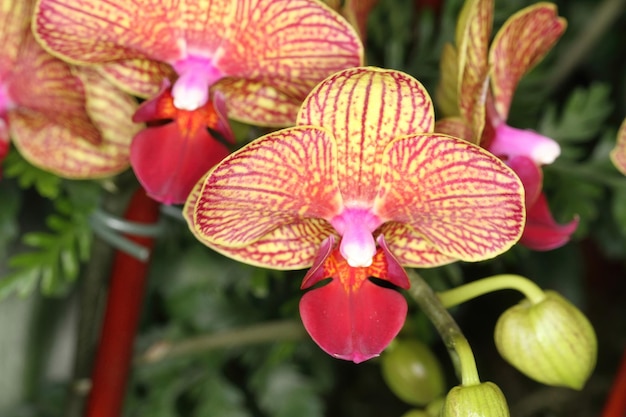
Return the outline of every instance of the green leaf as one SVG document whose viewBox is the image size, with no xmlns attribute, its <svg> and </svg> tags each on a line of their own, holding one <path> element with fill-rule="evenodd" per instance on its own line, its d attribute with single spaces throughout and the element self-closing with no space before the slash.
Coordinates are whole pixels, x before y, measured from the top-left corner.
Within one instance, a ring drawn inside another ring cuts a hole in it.
<svg viewBox="0 0 626 417">
<path fill-rule="evenodd" d="M 282 364 L 273 368 L 259 378 L 258 376 L 255 382 L 259 405 L 267 414 L 273 417 L 290 417 L 294 416 L 303 417 L 322 417 L 324 409 L 322 401 L 311 380 L 306 376 L 299 372 L 291 365 Z"/>
<path fill-rule="evenodd" d="M 40 272 L 37 268 L 27 268 L 18 270 L 0 279 L 0 301 L 12 294 L 17 294 L 20 296 L 26 296 L 30 294 L 34 291 L 39 280 Z"/>
<path fill-rule="evenodd" d="M 62 179 L 56 175 L 41 169 L 32 165 L 22 157 L 16 149 L 12 149 L 8 154 L 4 162 L 4 172 L 7 177 L 16 179 L 21 187 L 26 189 L 34 187 L 41 196 L 52 199 L 56 198 L 60 195 Z"/>
<path fill-rule="evenodd" d="M 22 242 L 31 249 L 26 252 L 17 254 L 9 259 L 10 275 L 0 282 L 0 299 L 14 292 L 23 295 L 27 295 L 36 288 L 36 284 L 40 283 L 41 292 L 46 296 L 64 295 L 80 273 L 80 263 L 88 260 L 92 239 L 92 233 L 88 218 L 99 201 L 100 189 L 97 183 L 84 181 L 77 185 L 68 181 L 66 192 L 71 197 L 65 196 L 58 197 L 54 202 L 55 211 L 46 218 L 47 231 L 38 231 L 25 234 L 22 238 Z"/>
<path fill-rule="evenodd" d="M 192 389 L 192 394 L 198 403 L 193 415 L 197 417 L 213 416 L 228 417 L 251 417 L 250 413 L 246 408 L 245 397 L 241 390 L 225 379 L 215 373 L 211 373 L 203 382 Z"/>
<path fill-rule="evenodd" d="M 545 186 L 552 212 L 556 220 L 560 222 L 567 222 L 572 220 L 575 216 L 579 216 L 580 220 L 575 236 L 579 237 L 586 236 L 589 232 L 591 224 L 599 215 L 599 203 L 604 195 L 603 187 L 598 184 L 586 182 L 571 176 L 552 175 L 546 177 Z"/>
<path fill-rule="evenodd" d="M 7 248 L 18 235 L 18 216 L 21 205 L 21 194 L 15 184 L 10 181 L 1 181 L 0 186 L 0 260 L 6 256 Z"/>
<path fill-rule="evenodd" d="M 587 88 L 579 88 L 572 91 L 559 115 L 556 105 L 552 104 L 547 107 L 538 125 L 538 130 L 544 135 L 554 139 L 562 145 L 562 157 L 569 159 L 576 159 L 585 155 L 587 151 L 579 146 L 596 137 L 605 126 L 606 121 L 612 110 L 612 105 L 610 99 L 610 86 L 602 83 L 595 83 Z"/>
<path fill-rule="evenodd" d="M 613 216 L 619 228 L 621 234 L 626 237 L 626 189 L 619 189 L 614 193 L 611 207 Z"/>
</svg>

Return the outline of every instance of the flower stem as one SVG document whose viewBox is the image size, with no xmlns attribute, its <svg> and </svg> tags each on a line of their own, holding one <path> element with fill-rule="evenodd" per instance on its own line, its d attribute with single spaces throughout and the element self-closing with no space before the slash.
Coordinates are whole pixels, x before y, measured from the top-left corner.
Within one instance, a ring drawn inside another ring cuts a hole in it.
<svg viewBox="0 0 626 417">
<path fill-rule="evenodd" d="M 532 281 L 524 277 L 510 274 L 503 274 L 482 279 L 462 285 L 456 288 L 438 293 L 439 300 L 447 309 L 482 295 L 495 291 L 505 289 L 513 289 L 520 292 L 534 304 L 541 302 L 545 297 L 544 291 Z"/>
<path fill-rule="evenodd" d="M 154 344 L 134 360 L 134 365 L 147 365 L 166 360 L 203 353 L 212 349 L 229 348 L 260 343 L 266 343 L 281 340 L 298 340 L 303 338 L 306 334 L 301 323 L 291 320 L 263 323 L 216 333 L 207 334 L 177 342 L 161 341 Z"/>
<path fill-rule="evenodd" d="M 411 270 L 407 271 L 411 284 L 411 286 L 408 292 L 431 321 L 440 335 L 448 351 L 463 386 L 475 385 L 480 383 L 475 361 L 470 345 L 457 324 L 435 293 L 417 272 Z"/>
<path fill-rule="evenodd" d="M 121 413 L 135 336 L 138 325 L 148 270 L 147 260 L 140 260 L 124 251 L 118 250 L 114 259 L 105 316 L 92 375 L 92 386 L 87 405 L 86 417 L 119 417 Z M 159 218 L 159 204 L 147 196 L 141 187 L 134 193 L 125 215 L 125 219 L 153 226 Z M 131 235 L 126 238 L 145 248 L 148 255 L 154 242 L 154 237 L 142 237 Z"/>
</svg>

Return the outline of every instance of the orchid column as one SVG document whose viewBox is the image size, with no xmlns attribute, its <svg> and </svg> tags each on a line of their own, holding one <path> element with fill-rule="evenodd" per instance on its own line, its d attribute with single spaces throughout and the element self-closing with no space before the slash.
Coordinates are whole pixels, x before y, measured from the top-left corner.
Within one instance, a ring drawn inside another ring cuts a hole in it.
<svg viewBox="0 0 626 417">
<path fill-rule="evenodd" d="M 509 249 L 520 238 L 525 220 L 522 185 L 516 175 L 500 160 L 479 147 L 454 137 L 433 133 L 434 115 L 431 100 L 423 86 L 414 78 L 397 71 L 361 67 L 342 71 L 326 79 L 311 92 L 300 109 L 296 126 L 266 135 L 232 154 L 214 168 L 193 190 L 183 211 L 193 232 L 204 244 L 236 260 L 268 268 L 283 269 L 310 268 L 301 287 L 310 290 L 301 298 L 300 311 L 305 327 L 321 348 L 335 357 L 360 362 L 378 355 L 396 335 L 404 323 L 407 307 L 404 297 L 395 290 L 378 286 L 370 277 L 385 280 L 392 287 L 409 288 L 408 278 L 402 266 L 431 267 L 459 260 L 476 261 L 491 258 Z"/>
<path fill-rule="evenodd" d="M 125 90 L 137 96 L 149 98 L 134 116 L 135 121 L 148 123 L 149 127 L 136 135 L 131 148 L 131 162 L 137 176 L 152 197 L 167 204 L 183 202 L 194 184 L 205 172 L 229 153 L 228 145 L 234 141 L 226 116 L 262 126 L 285 126 L 293 124 L 300 103 L 317 83 L 335 71 L 361 64 L 363 51 L 357 34 L 344 19 L 316 0 L 185 0 L 174 2 L 127 0 L 40 0 L 36 9 L 34 29 L 40 43 L 52 53 L 74 64 L 98 64 L 98 71 Z"/>
</svg>

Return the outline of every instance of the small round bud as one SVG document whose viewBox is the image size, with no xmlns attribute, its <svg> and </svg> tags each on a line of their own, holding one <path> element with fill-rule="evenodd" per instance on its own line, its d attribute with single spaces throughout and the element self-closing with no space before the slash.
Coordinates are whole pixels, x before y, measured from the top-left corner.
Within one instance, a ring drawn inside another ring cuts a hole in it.
<svg viewBox="0 0 626 417">
<path fill-rule="evenodd" d="M 502 357 L 521 372 L 534 380 L 548 385 L 569 387 L 575 389 L 581 389 L 595 367 L 597 352 L 597 342 L 593 328 L 585 316 L 572 304 L 554 291 L 545 291 L 545 299 L 535 304 L 526 299 L 504 312 L 497 322 L 494 335 L 496 346 Z"/>
<path fill-rule="evenodd" d="M 488 417 L 509 417 L 509 410 L 504 395 L 496 384 L 489 382 L 485 382 L 475 385 L 461 386 L 457 386 L 451 389 L 446 397 L 441 416 L 444 417 L 471 417 L 475 416 Z"/>
<path fill-rule="evenodd" d="M 424 406 L 436 399 L 444 393 L 445 383 L 442 369 L 437 358 L 425 344 L 417 340 L 396 340 L 381 354 L 381 369 L 384 380 L 392 392 L 399 398 L 408 404 Z"/>
</svg>

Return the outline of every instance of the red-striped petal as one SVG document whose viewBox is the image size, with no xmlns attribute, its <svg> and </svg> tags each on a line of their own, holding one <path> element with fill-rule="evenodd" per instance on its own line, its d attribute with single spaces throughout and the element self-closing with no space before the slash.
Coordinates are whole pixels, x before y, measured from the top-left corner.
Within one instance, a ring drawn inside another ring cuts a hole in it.
<svg viewBox="0 0 626 417">
<path fill-rule="evenodd" d="M 21 44 L 29 32 L 30 20 L 32 13 L 32 1 L 25 1 L 3 0 L 0 3 L 0 45 L 2 45 L 2 52 L 0 55 L 0 78 L 3 80 L 7 73 L 13 69 L 19 53 Z"/>
<path fill-rule="evenodd" d="M 96 178 L 110 176 L 127 168 L 130 141 L 137 128 L 129 120 L 136 106 L 133 100 L 94 73 L 76 73 L 65 63 L 46 53 L 30 35 L 23 40 L 13 71 L 6 79 L 7 89 L 16 106 L 9 114 L 9 124 L 14 143 L 24 157 L 37 166 L 67 178 Z M 80 80 L 82 76 L 87 77 L 84 82 Z"/>
<path fill-rule="evenodd" d="M 339 186 L 344 199 L 358 202 L 364 206 L 371 205 L 378 191 L 377 187 L 380 180 L 382 159 L 385 146 L 395 138 L 413 133 L 430 132 L 434 129 L 434 117 L 432 103 L 426 90 L 417 80 L 401 72 L 370 67 L 361 67 L 342 71 L 328 78 L 314 89 L 304 102 L 297 121 L 298 125 L 312 125 L 324 128 L 331 132 L 337 143 L 338 173 Z"/>
<path fill-rule="evenodd" d="M 358 36 L 347 22 L 335 13 L 313 0 L 189 0 L 165 4 L 157 0 L 114 2 L 110 0 L 41 0 L 36 12 L 35 31 L 46 48 L 73 63 L 107 63 L 104 71 L 137 94 L 145 96 L 157 88 L 166 70 L 161 63 L 176 65 L 190 58 L 204 58 L 219 74 L 236 81 L 245 80 L 244 85 L 226 82 L 220 87 L 231 104 L 233 118 L 274 126 L 292 124 L 295 110 L 292 103 L 301 101 L 315 85 L 329 75 L 339 70 L 360 65 L 363 59 L 363 49 Z M 271 93 L 272 89 L 278 92 L 275 103 Z"/>
<path fill-rule="evenodd" d="M 336 180 L 337 163 L 336 156 L 336 146 L 331 136 L 324 130 L 312 127 L 296 127 L 272 133 L 253 142 L 232 155 L 215 168 L 205 181 L 195 208 L 193 223 L 197 232 L 216 245 L 236 248 L 252 244 L 279 227 L 289 228 L 308 218 L 330 219 L 341 211 L 343 204 Z M 284 232 L 289 236 L 300 237 L 300 233 Z M 327 235 L 315 239 L 323 240 Z"/>
<path fill-rule="evenodd" d="M 497 112 L 502 120 L 506 121 L 514 92 L 522 76 L 535 66 L 550 50 L 563 33 L 567 24 L 565 18 L 558 17 L 556 5 L 544 2 L 533 5 L 519 11 L 509 18 L 495 36 L 492 45 L 489 58 L 491 69 L 491 83 Z"/>
<path fill-rule="evenodd" d="M 336 232 L 326 220 L 311 218 L 305 219 L 283 226 L 279 226 L 258 240 L 244 247 L 231 247 L 217 245 L 213 243 L 203 234 L 199 230 L 195 223 L 194 214 L 203 187 L 208 173 L 192 189 L 183 209 L 183 215 L 187 222 L 191 231 L 198 240 L 207 246 L 227 256 L 239 261 L 262 267 L 284 270 L 302 269 L 311 266 L 322 241 L 331 235 L 336 236 Z"/>
<path fill-rule="evenodd" d="M 488 51 L 493 21 L 493 11 L 494 7 L 493 0 L 469 0 L 465 5 L 461 13 L 457 27 L 457 53 L 459 69 L 458 74 L 458 100 L 460 113 L 464 119 L 471 127 L 473 131 L 472 142 L 478 144 L 481 136 L 485 121 L 485 105 L 488 83 Z"/>
<path fill-rule="evenodd" d="M 522 185 L 519 179 L 503 162 L 484 150 L 463 140 L 443 135 L 427 134 L 405 137 L 392 142 L 385 151 L 383 162 L 385 169 L 374 211 L 381 219 L 403 223 L 413 230 L 417 238 L 423 238 L 438 251 L 445 255 L 467 261 L 476 261 L 490 258 L 506 251 L 518 240 L 522 232 L 525 218 Z M 392 239 L 386 236 L 391 247 Z"/>
</svg>

